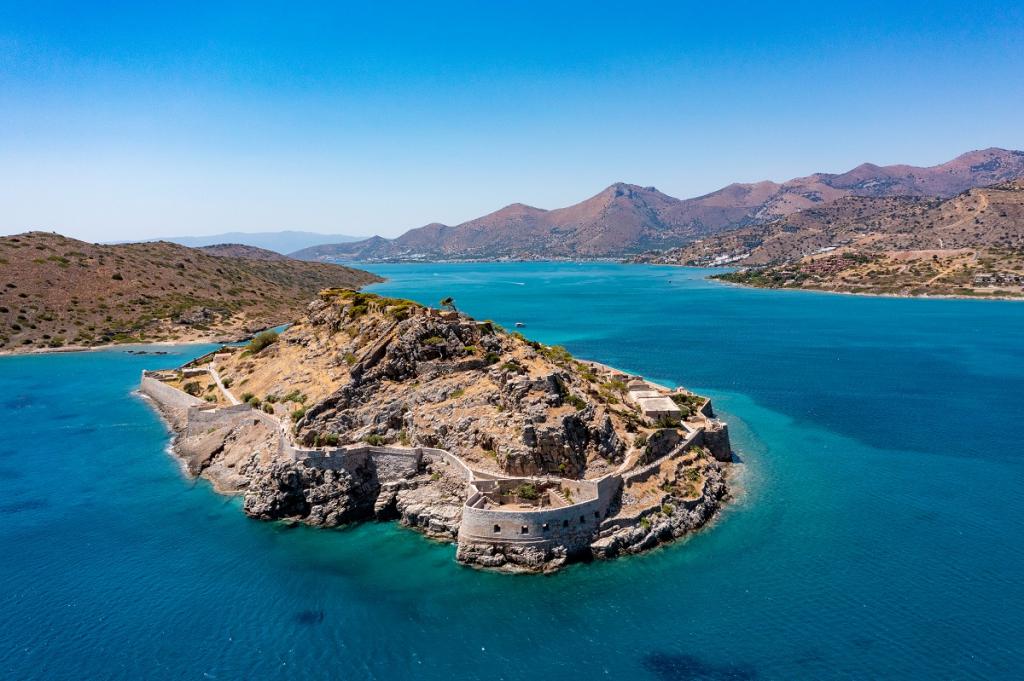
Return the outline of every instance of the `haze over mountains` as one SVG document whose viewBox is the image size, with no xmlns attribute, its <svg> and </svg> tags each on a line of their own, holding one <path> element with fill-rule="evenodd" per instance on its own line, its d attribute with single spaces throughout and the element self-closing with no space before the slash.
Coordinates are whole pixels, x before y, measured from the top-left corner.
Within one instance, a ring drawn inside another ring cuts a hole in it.
<svg viewBox="0 0 1024 681">
<path fill-rule="evenodd" d="M 325 243 L 342 243 L 362 240 L 364 237 L 335 234 L 326 234 L 302 231 L 285 230 L 273 232 L 232 232 L 203 236 L 189 236 L 167 237 L 146 241 L 165 241 L 191 247 L 202 247 L 226 244 L 240 244 L 268 250 L 283 254 Z"/>
<path fill-rule="evenodd" d="M 928 168 L 905 165 L 879 166 L 866 163 L 842 174 L 818 173 L 784 182 L 735 183 L 704 196 L 681 200 L 652 188 L 617 182 L 587 200 L 569 207 L 547 210 L 516 203 L 487 215 L 453 226 L 433 223 L 409 231 L 394 239 L 377 237 L 353 242 L 320 245 L 296 251 L 292 256 L 309 260 L 388 260 L 586 258 L 619 257 L 646 251 L 672 248 L 727 231 L 776 219 L 851 196 L 882 198 L 899 196 L 948 198 L 973 187 L 986 186 L 1024 176 L 1024 152 L 993 148 L 965 153 L 948 162 Z"/>
</svg>

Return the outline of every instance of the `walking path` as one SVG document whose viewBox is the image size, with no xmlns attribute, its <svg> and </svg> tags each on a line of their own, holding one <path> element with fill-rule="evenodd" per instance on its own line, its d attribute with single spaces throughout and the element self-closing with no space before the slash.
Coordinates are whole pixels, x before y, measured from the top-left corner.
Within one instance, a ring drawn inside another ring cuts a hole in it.
<svg viewBox="0 0 1024 681">
<path fill-rule="evenodd" d="M 207 365 L 207 367 L 209 372 L 218 387 L 232 405 L 242 404 L 224 385 L 212 362 Z"/>
</svg>

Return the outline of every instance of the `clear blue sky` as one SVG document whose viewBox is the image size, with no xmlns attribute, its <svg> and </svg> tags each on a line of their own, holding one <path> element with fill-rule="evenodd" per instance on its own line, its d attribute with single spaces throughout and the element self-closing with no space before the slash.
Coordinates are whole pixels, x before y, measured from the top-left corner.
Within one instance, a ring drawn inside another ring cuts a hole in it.
<svg viewBox="0 0 1024 681">
<path fill-rule="evenodd" d="M 548 208 L 574 203 L 619 180 L 654 186 L 679 198 L 705 193 L 734 181 L 781 180 L 818 171 L 843 171 L 861 162 L 935 164 L 973 147 L 1024 148 L 1024 8 L 1020 2 L 824 3 L 664 3 L 445 2 L 363 3 L 342 8 L 288 3 L 105 3 L 36 1 L 0 4 L 0 234 L 44 228 L 93 241 L 239 230 L 291 229 L 391 236 L 433 220 L 454 224 L 517 201 Z"/>
</svg>

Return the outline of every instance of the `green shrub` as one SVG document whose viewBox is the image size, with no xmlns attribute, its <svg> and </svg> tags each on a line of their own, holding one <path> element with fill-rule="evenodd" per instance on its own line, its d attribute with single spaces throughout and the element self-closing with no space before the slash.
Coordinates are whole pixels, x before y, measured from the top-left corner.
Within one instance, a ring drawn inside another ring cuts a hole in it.
<svg viewBox="0 0 1024 681">
<path fill-rule="evenodd" d="M 669 504 L 663 504 L 661 507 L 661 511 L 664 515 L 669 516 L 674 512 L 674 507 Z"/>
<path fill-rule="evenodd" d="M 329 446 L 333 447 L 338 445 L 339 441 L 339 436 L 335 433 L 326 433 L 318 436 L 318 446 Z"/>
<path fill-rule="evenodd" d="M 233 378 L 225 378 L 221 381 L 225 389 L 226 389 L 230 388 L 233 382 Z"/>
<path fill-rule="evenodd" d="M 573 359 L 571 354 L 562 346 L 548 346 L 542 348 L 540 351 L 543 356 L 552 361 L 558 364 L 567 364 Z"/>
<path fill-rule="evenodd" d="M 276 403 L 280 401 L 280 397 L 275 393 L 271 393 L 264 398 L 264 402 L 272 404 Z"/>
<path fill-rule="evenodd" d="M 252 396 L 249 400 L 245 400 L 250 406 L 257 409 L 261 406 L 262 402 L 258 397 Z"/>
<path fill-rule="evenodd" d="M 384 437 L 378 434 L 370 434 L 365 437 L 363 441 L 372 446 L 379 446 L 385 444 L 385 441 Z"/>
<path fill-rule="evenodd" d="M 564 401 L 571 406 L 572 406 L 578 411 L 585 409 L 587 405 L 586 401 L 574 394 L 570 393 L 565 396 Z"/>
<path fill-rule="evenodd" d="M 217 400 L 216 396 L 211 394 L 207 394 L 204 398 L 206 402 L 215 403 Z"/>
<path fill-rule="evenodd" d="M 302 419 L 305 415 L 307 411 L 305 407 L 301 407 L 291 412 L 291 418 L 293 422 L 297 422 Z"/>
<path fill-rule="evenodd" d="M 484 360 L 487 365 L 491 365 L 496 363 L 500 360 L 500 356 L 497 352 L 490 351 L 485 354 Z"/>
<path fill-rule="evenodd" d="M 193 396 L 197 396 L 202 393 L 202 389 L 199 383 L 195 381 L 191 381 L 183 384 L 183 390 L 188 394 Z"/>
<path fill-rule="evenodd" d="M 659 428 L 676 428 L 680 426 L 680 419 L 664 415 L 657 419 L 655 425 Z"/>
<path fill-rule="evenodd" d="M 422 342 L 423 345 L 432 346 L 440 346 L 445 344 L 446 342 L 444 338 L 435 335 L 425 338 Z"/>
<path fill-rule="evenodd" d="M 640 526 L 645 530 L 650 530 L 651 526 L 651 524 L 650 520 L 646 517 L 643 517 L 640 522 Z"/>
<path fill-rule="evenodd" d="M 297 389 L 290 392 L 282 398 L 282 401 L 287 402 L 306 403 L 307 397 Z"/>
<path fill-rule="evenodd" d="M 533 483 L 523 483 L 514 490 L 514 494 L 517 498 L 525 500 L 536 500 L 540 498 L 540 492 Z"/>
<path fill-rule="evenodd" d="M 458 388 L 449 395 L 449 399 L 456 399 L 461 398 L 465 394 L 465 390 L 462 388 Z"/>
<path fill-rule="evenodd" d="M 513 360 L 501 364 L 501 369 L 508 372 L 521 374 L 526 373 L 526 369 L 517 362 Z"/>
<path fill-rule="evenodd" d="M 272 414 L 274 413 L 274 408 L 273 404 L 265 401 L 262 405 L 262 408 L 265 413 Z"/>
<path fill-rule="evenodd" d="M 358 358 L 354 353 L 349 352 L 344 354 L 343 359 L 345 363 L 349 366 L 353 366 L 357 362 Z"/>
<path fill-rule="evenodd" d="M 251 401 L 255 397 L 253 393 L 249 392 L 244 392 L 240 398 L 242 402 L 247 403 Z"/>
<path fill-rule="evenodd" d="M 638 434 L 635 438 L 633 444 L 634 447 L 637 448 L 645 447 L 647 443 L 647 436 L 644 434 Z"/>
<path fill-rule="evenodd" d="M 277 341 L 280 335 L 273 331 L 265 331 L 258 334 L 251 340 L 246 349 L 252 354 L 255 354 L 263 350 Z"/>
<path fill-rule="evenodd" d="M 437 481 L 441 479 L 441 474 L 437 472 L 435 472 L 431 474 L 430 479 L 432 481 Z"/>
</svg>

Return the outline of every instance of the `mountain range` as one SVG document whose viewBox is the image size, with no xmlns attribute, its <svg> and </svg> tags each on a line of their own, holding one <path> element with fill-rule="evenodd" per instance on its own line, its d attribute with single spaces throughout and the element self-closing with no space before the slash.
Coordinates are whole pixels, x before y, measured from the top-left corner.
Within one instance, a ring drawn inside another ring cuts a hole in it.
<svg viewBox="0 0 1024 681">
<path fill-rule="evenodd" d="M 706 195 L 688 199 L 676 199 L 653 188 L 617 182 L 594 196 L 570 207 L 548 210 L 517 203 L 481 217 L 453 226 L 433 223 L 408 231 L 393 240 L 380 237 L 345 243 L 324 244 L 295 251 L 291 256 L 308 260 L 454 260 L 483 259 L 616 258 L 647 251 L 669 249 L 735 229 L 768 222 L 847 197 L 912 197 L 949 198 L 974 187 L 991 185 L 1024 176 L 1024 152 L 993 148 L 965 153 L 948 162 L 929 167 L 902 165 L 880 166 L 866 163 L 842 174 L 817 173 L 783 182 L 735 183 Z"/>
<path fill-rule="evenodd" d="M 766 223 L 744 227 L 700 240 L 681 248 L 638 255 L 634 261 L 702 266 L 727 264 L 731 266 L 779 266 L 840 249 L 868 254 L 904 251 L 953 251 L 963 249 L 999 249 L 1010 252 L 1024 252 L 1024 181 L 1015 181 L 969 189 L 951 198 L 935 199 L 905 196 L 891 197 L 845 197 L 822 207 L 810 209 Z"/>
<path fill-rule="evenodd" d="M 204 236 L 181 236 L 147 240 L 152 242 L 164 241 L 190 247 L 202 247 L 225 244 L 238 244 L 260 248 L 284 254 L 324 243 L 343 243 L 363 240 L 365 238 L 338 234 L 326 234 L 311 232 L 286 230 L 271 232 L 229 232 Z"/>
</svg>

